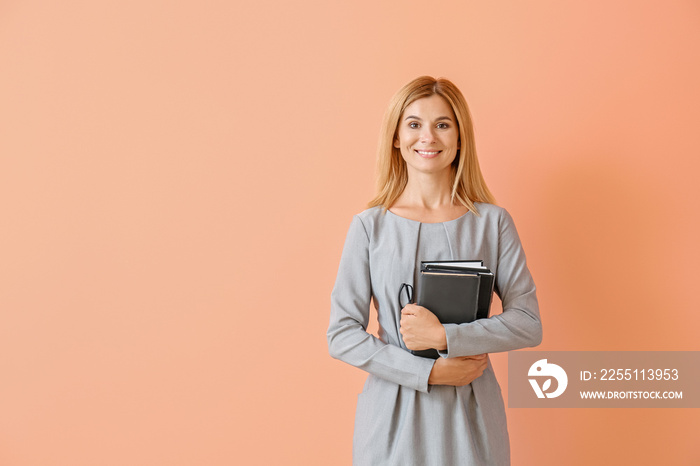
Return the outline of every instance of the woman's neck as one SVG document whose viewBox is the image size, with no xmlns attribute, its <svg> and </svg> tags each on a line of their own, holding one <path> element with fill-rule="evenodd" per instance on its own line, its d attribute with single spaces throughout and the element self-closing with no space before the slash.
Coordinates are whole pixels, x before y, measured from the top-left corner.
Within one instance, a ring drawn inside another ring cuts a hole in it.
<svg viewBox="0 0 700 466">
<path fill-rule="evenodd" d="M 425 222 L 442 222 L 452 220 L 465 214 L 469 210 L 462 205 L 453 203 L 451 193 L 452 176 L 448 171 L 440 174 L 410 174 L 407 184 L 404 190 L 390 208 L 393 213 L 410 219 Z"/>
<path fill-rule="evenodd" d="M 430 209 L 438 208 L 451 205 L 452 174 L 448 169 L 439 173 L 425 173 L 417 172 L 409 173 L 407 184 L 404 190 L 397 200 L 404 204 Z"/>
</svg>

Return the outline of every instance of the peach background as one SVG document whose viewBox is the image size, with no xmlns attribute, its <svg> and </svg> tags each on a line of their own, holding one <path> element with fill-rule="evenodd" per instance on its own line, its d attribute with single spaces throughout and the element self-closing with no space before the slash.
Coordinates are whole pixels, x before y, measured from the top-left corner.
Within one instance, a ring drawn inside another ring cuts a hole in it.
<svg viewBox="0 0 700 466">
<path fill-rule="evenodd" d="M 539 289 L 545 333 L 541 350 L 699 350 L 697 291 L 700 229 L 698 176 L 700 148 L 700 4 L 696 1 L 447 1 L 433 5 L 420 1 L 286 2 L 25 0 L 0 3 L 0 371 L 0 465 L 349 465 L 354 406 L 366 374 L 328 357 L 325 338 L 330 294 L 347 226 L 372 195 L 376 140 L 381 116 L 393 91 L 421 73 L 449 77 L 465 92 L 474 115 L 479 153 L 489 186 L 516 220 Z M 513 410 L 508 410 L 514 465 L 699 464 L 698 410 Z M 505 354 L 492 357 L 505 391 L 507 383 Z"/>
</svg>

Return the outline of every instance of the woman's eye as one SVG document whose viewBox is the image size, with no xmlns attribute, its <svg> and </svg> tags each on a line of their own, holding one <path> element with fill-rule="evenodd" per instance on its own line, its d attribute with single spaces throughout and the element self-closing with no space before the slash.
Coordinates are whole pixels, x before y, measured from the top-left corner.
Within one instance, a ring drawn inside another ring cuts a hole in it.
<svg viewBox="0 0 700 466">
<path fill-rule="evenodd" d="M 410 122 L 409 125 L 409 127 L 414 129 L 419 127 L 419 124 L 416 122 Z"/>
<path fill-rule="evenodd" d="M 448 124 L 444 123 L 438 123 L 437 126 L 438 129 L 446 129 L 450 126 Z"/>
</svg>

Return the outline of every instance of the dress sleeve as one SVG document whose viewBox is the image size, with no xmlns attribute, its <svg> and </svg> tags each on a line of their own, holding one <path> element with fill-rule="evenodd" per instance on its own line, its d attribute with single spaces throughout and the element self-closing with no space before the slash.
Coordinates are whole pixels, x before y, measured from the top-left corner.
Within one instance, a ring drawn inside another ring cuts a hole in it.
<svg viewBox="0 0 700 466">
<path fill-rule="evenodd" d="M 349 229 L 343 251 L 335 284 L 331 296 L 330 324 L 327 333 L 329 351 L 331 356 L 387 380 L 424 392 L 428 392 L 428 379 L 435 360 L 417 357 L 400 347 L 385 343 L 366 331 L 369 320 L 370 303 L 372 294 L 369 253 L 369 236 L 360 218 L 355 215 Z"/>
<path fill-rule="evenodd" d="M 455 357 L 507 351 L 528 347 L 537 346 L 542 341 L 542 331 L 535 285 L 526 263 L 525 255 L 512 218 L 504 209 L 499 219 L 496 279 L 495 287 L 503 305 L 503 314 L 465 324 L 445 324 L 448 350 L 439 352 L 442 357 Z"/>
</svg>

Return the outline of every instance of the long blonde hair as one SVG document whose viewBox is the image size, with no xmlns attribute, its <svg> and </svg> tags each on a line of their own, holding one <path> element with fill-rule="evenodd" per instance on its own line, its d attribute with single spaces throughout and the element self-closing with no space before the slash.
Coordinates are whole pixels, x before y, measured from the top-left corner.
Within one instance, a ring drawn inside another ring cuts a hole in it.
<svg viewBox="0 0 700 466">
<path fill-rule="evenodd" d="M 380 136 L 378 151 L 378 165 L 377 196 L 369 203 L 369 207 L 382 206 L 386 210 L 395 202 L 404 190 L 408 180 L 408 174 L 406 164 L 398 148 L 394 147 L 399 121 L 406 107 L 418 99 L 438 95 L 450 104 L 457 120 L 459 131 L 460 148 L 456 157 L 452 164 L 452 202 L 456 201 L 478 215 L 474 202 L 495 203 L 495 199 L 488 188 L 481 172 L 476 152 L 472 119 L 465 99 L 457 87 L 447 79 L 422 76 L 408 83 L 394 95 L 384 116 Z"/>
</svg>

